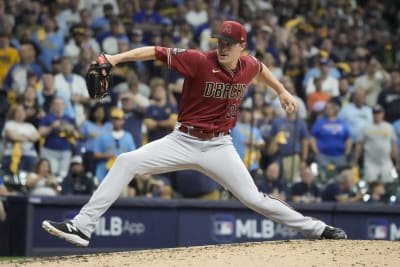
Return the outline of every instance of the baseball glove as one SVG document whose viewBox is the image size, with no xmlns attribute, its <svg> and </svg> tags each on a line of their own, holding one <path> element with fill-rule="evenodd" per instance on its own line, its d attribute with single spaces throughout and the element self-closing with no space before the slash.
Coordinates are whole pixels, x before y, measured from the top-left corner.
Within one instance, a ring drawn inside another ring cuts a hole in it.
<svg viewBox="0 0 400 267">
<path fill-rule="evenodd" d="M 87 87 L 89 94 L 92 99 L 99 99 L 103 98 L 107 95 L 109 86 L 110 84 L 111 76 L 110 74 L 112 66 L 108 60 L 102 52 L 97 58 L 96 61 L 91 64 L 88 70 L 86 77 L 86 81 Z"/>
</svg>

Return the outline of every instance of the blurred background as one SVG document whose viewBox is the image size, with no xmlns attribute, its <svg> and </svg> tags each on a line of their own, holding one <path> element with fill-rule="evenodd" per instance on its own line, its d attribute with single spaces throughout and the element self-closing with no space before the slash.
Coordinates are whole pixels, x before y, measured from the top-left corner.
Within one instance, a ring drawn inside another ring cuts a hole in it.
<svg viewBox="0 0 400 267">
<path fill-rule="evenodd" d="M 398 207 L 400 195 L 399 171 L 400 125 L 400 1 L 354 0 L 216 0 L 169 0 L 165 1 L 143 0 L 24 0 L 8 1 L 0 0 L 0 123 L 1 141 L 0 163 L 0 220 L 7 221 L 8 197 L 51 196 L 55 198 L 66 196 L 90 196 L 104 177 L 118 155 L 136 149 L 173 131 L 179 108 L 183 78 L 158 61 L 130 62 L 113 67 L 113 81 L 108 96 L 98 102 L 90 100 L 84 79 L 89 65 L 101 51 L 113 54 L 148 45 L 155 45 L 205 51 L 215 49 L 217 44 L 211 37 L 223 20 L 237 20 L 244 24 L 248 33 L 246 54 L 252 55 L 265 64 L 271 71 L 297 99 L 299 106 L 297 114 L 287 115 L 280 106 L 277 96 L 265 85 L 255 80 L 250 84 L 239 112 L 239 120 L 232 132 L 234 145 L 253 177 L 260 191 L 289 202 L 310 205 L 314 203 L 358 203 Z M 122 198 L 171 200 L 178 199 L 193 199 L 217 201 L 235 200 L 232 195 L 205 175 L 191 170 L 136 177 L 121 194 Z"/>
</svg>

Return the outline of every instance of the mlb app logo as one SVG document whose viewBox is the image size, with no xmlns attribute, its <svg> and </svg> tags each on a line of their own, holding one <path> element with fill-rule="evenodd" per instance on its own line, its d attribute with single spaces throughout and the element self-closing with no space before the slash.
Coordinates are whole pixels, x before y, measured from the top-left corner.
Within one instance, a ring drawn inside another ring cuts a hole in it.
<svg viewBox="0 0 400 267">
<path fill-rule="evenodd" d="M 235 217 L 229 214 L 218 214 L 213 216 L 212 217 L 212 237 L 215 242 L 220 243 L 226 243 L 234 241 L 235 221 Z"/>
<path fill-rule="evenodd" d="M 214 222 L 214 233 L 217 235 L 224 235 L 224 236 L 228 235 L 232 235 L 233 233 L 233 223 L 230 221 L 216 221 L 218 222 Z"/>
<path fill-rule="evenodd" d="M 377 218 L 375 219 L 369 219 L 367 222 L 367 230 L 368 238 L 373 239 L 387 239 L 389 235 L 389 224 L 388 220 L 381 218 Z"/>
</svg>

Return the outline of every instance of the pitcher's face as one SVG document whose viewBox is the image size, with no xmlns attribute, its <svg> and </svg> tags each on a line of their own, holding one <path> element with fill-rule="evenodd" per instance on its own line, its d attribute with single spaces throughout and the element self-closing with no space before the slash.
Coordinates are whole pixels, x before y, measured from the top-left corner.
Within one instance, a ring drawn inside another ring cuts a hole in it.
<svg viewBox="0 0 400 267">
<path fill-rule="evenodd" d="M 220 39 L 219 41 L 218 39 L 218 50 L 217 48 L 218 61 L 224 66 L 230 69 L 233 67 L 236 67 L 236 64 L 239 58 L 241 53 L 244 49 L 245 43 L 230 43 L 226 41 Z"/>
</svg>

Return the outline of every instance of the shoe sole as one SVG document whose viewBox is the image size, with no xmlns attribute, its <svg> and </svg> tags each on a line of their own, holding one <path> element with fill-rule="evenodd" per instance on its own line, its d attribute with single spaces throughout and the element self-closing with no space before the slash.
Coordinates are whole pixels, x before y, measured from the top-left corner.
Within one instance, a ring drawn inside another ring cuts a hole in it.
<svg viewBox="0 0 400 267">
<path fill-rule="evenodd" d="M 79 247 L 87 247 L 89 243 L 89 241 L 85 240 L 74 234 L 71 234 L 65 233 L 52 226 L 49 222 L 45 221 L 43 221 L 42 224 L 42 228 L 50 234 L 61 239 L 73 244 Z"/>
<path fill-rule="evenodd" d="M 341 234 L 339 235 L 333 236 L 330 238 L 328 238 L 324 237 L 320 239 L 331 240 L 343 240 L 347 239 L 347 235 L 345 234 Z"/>
</svg>

